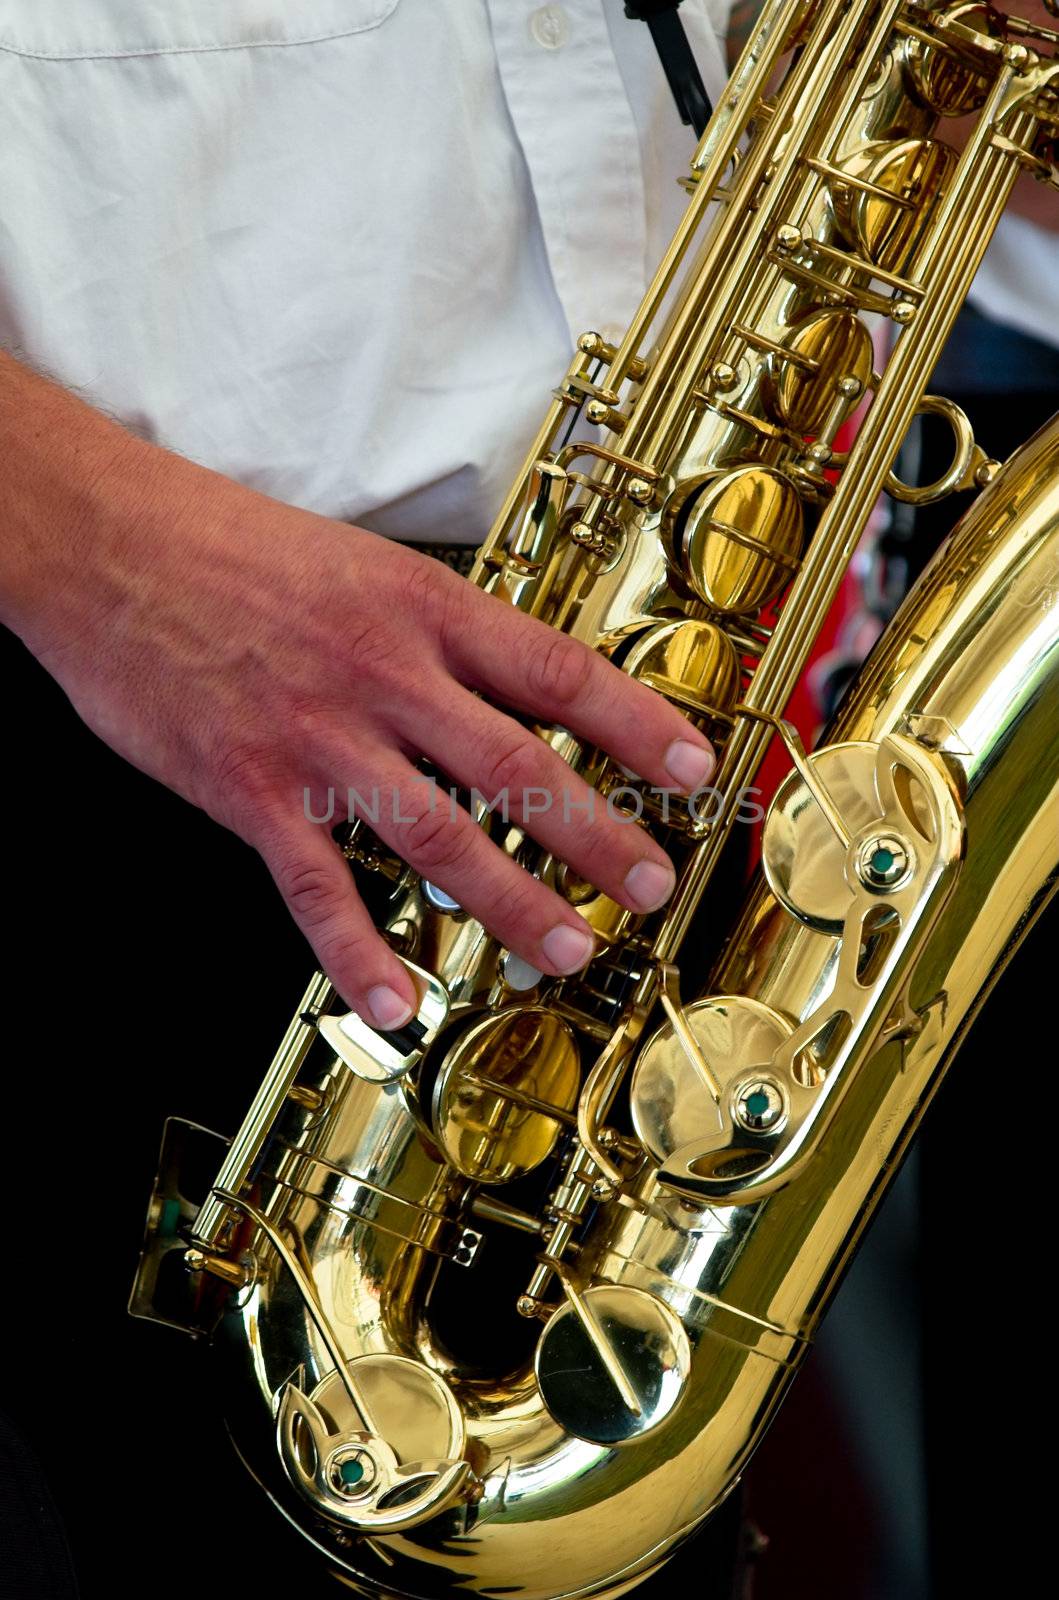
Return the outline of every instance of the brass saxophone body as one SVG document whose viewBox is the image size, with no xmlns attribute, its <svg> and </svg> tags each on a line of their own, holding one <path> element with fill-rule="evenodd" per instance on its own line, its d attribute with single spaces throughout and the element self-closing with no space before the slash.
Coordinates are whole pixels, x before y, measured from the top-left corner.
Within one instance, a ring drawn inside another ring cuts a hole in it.
<svg viewBox="0 0 1059 1600">
<path fill-rule="evenodd" d="M 352 1588 L 378 1596 L 619 1596 L 651 1572 L 730 1492 L 799 1365 L 839 1278 L 984 996 L 1056 886 L 1059 863 L 1059 419 L 1001 468 L 979 449 L 960 411 L 924 389 L 1020 169 L 1054 182 L 1058 37 L 972 4 L 771 0 L 693 160 L 688 213 L 622 345 L 585 335 L 479 560 L 472 580 L 604 652 L 697 717 L 721 752 L 710 803 L 692 809 L 647 788 L 556 727 L 538 730 L 634 825 L 653 828 L 678 861 L 678 891 L 665 911 L 639 919 L 577 881 L 480 796 L 469 800 L 497 840 L 574 901 L 596 930 L 600 953 L 582 976 L 558 981 L 533 973 L 353 824 L 346 854 L 390 881 L 386 931 L 418 977 L 423 1005 L 402 1034 L 380 1035 L 344 1013 L 325 978 L 314 978 L 242 1128 L 229 1145 L 187 1124 L 169 1123 L 132 1310 L 213 1337 L 235 1445 L 270 1497 Z M 925 500 L 957 488 L 981 491 L 876 648 L 833 726 L 809 756 L 783 714 L 880 491 Z M 729 918 L 707 891 L 772 739 L 792 756 L 761 831 L 762 866 L 712 972 L 696 969 L 698 907 Z M 927 408 L 953 423 L 954 461 L 943 482 L 919 491 L 897 482 L 892 463 L 914 415 Z M 451 1307 L 474 1298 L 489 1359 L 461 1348 Z M 974 113 L 962 154 L 945 144 L 945 117 Z M 205 1194 L 194 1194 L 188 1172 L 213 1161 Z"/>
</svg>

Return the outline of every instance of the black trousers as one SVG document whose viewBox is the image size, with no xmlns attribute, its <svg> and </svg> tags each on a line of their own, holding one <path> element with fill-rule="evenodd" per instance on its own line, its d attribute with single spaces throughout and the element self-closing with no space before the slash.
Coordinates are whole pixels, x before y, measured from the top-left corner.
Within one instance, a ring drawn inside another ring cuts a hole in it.
<svg viewBox="0 0 1059 1600">
<path fill-rule="evenodd" d="M 69 1600 L 76 1592 L 72 1563 L 62 1524 L 37 1456 L 23 1436 L 16 1432 L 8 1420 L 0 1415 L 0 1600 Z"/>
</svg>

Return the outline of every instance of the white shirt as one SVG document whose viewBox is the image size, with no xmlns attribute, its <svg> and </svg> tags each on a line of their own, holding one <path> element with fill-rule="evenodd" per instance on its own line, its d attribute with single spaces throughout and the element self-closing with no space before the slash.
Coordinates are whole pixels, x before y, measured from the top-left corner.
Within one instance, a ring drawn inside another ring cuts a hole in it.
<svg viewBox="0 0 1059 1600">
<path fill-rule="evenodd" d="M 0 340 L 155 440 L 281 499 L 405 538 L 478 541 L 486 530 L 582 330 L 619 331 L 628 322 L 687 200 L 676 184 L 696 141 L 680 123 L 646 26 L 624 18 L 622 0 L 203 0 L 0 0 Z M 681 13 L 711 95 L 721 89 L 728 0 L 685 0 Z"/>
<path fill-rule="evenodd" d="M 1055 346 L 1059 346 L 1059 236 L 1014 213 L 1008 213 L 1001 219 L 975 279 L 969 298 L 977 308 L 995 320 Z M 1055 204 L 1059 209 L 1059 195 L 1054 195 Z"/>
</svg>

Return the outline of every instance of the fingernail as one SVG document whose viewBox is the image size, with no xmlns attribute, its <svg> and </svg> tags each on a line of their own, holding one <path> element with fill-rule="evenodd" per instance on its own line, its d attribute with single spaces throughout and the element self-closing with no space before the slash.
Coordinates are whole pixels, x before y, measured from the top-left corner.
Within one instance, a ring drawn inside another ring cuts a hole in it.
<svg viewBox="0 0 1059 1600">
<path fill-rule="evenodd" d="M 594 952 L 594 939 L 589 932 L 579 930 L 567 924 L 562 924 L 549 931 L 542 941 L 542 948 L 550 964 L 563 974 L 572 973 L 584 967 Z"/>
<path fill-rule="evenodd" d="M 386 985 L 379 985 L 370 990 L 367 997 L 373 1025 L 381 1029 L 392 1030 L 400 1027 L 410 1020 L 413 1014 L 413 1009 L 403 997 L 392 988 Z"/>
<path fill-rule="evenodd" d="M 692 794 L 707 784 L 716 767 L 716 760 L 712 751 L 685 740 L 678 740 L 671 745 L 666 753 L 665 762 L 667 772 L 684 793 Z"/>
<path fill-rule="evenodd" d="M 655 911 L 669 899 L 675 885 L 675 872 L 669 864 L 664 865 L 648 860 L 642 860 L 631 868 L 624 880 L 624 888 L 628 897 L 641 912 Z"/>
</svg>

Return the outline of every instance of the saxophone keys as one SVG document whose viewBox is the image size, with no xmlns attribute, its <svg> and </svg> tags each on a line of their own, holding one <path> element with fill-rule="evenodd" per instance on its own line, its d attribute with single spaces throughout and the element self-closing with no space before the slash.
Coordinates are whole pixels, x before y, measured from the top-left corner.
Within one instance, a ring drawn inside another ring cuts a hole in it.
<svg viewBox="0 0 1059 1600">
<path fill-rule="evenodd" d="M 803 921 L 819 928 L 825 901 L 840 880 L 845 886 L 845 910 L 840 928 L 820 927 L 837 935 L 833 982 L 776 1045 L 763 1072 L 745 1073 L 746 1052 L 729 1064 L 736 1069 L 726 1084 L 719 1132 L 705 1122 L 659 1165 L 659 1184 L 701 1202 L 732 1205 L 750 1204 L 790 1182 L 805 1166 L 835 1116 L 859 1059 L 885 1041 L 910 1037 L 926 1022 L 909 998 L 910 964 L 953 889 L 963 856 L 965 828 L 959 797 L 950 774 L 934 754 L 903 734 L 889 734 L 878 744 L 837 745 L 800 760 L 797 775 L 780 788 L 765 826 L 763 857 L 773 892 Z M 819 798 L 844 811 L 841 841 Z M 790 829 L 788 857 L 777 856 L 777 830 Z M 711 1064 L 723 1079 L 726 1065 L 714 1051 Z M 836 801 L 834 790 L 849 781 L 849 794 Z M 857 826 L 849 813 L 859 806 Z M 642 1090 L 633 1107 L 648 1099 Z"/>
<path fill-rule="evenodd" d="M 935 206 L 947 188 L 957 162 L 957 154 L 947 143 L 927 138 L 872 141 L 846 160 L 830 187 L 834 216 L 846 240 L 860 250 L 868 261 L 888 272 L 906 271 L 914 261 L 927 230 Z"/>
<path fill-rule="evenodd" d="M 968 1 L 946 7 L 941 17 L 932 19 L 939 32 L 933 41 L 923 32 L 909 28 L 903 51 L 904 62 L 922 99 L 936 113 L 947 116 L 964 116 L 980 109 L 988 96 L 989 80 L 985 73 L 977 71 L 968 58 L 973 48 L 965 35 L 960 42 L 961 50 L 953 49 L 945 39 L 944 31 L 964 22 L 985 40 L 1002 38 L 1002 18 L 978 0 Z"/>
<path fill-rule="evenodd" d="M 780 784 L 767 814 L 762 837 L 762 865 L 768 884 L 782 905 L 801 922 L 822 932 L 836 934 L 842 930 L 853 892 L 844 873 L 848 847 L 839 840 L 799 771 L 794 768 Z M 878 746 L 865 742 L 849 742 L 831 746 L 805 758 L 839 812 L 849 836 L 858 835 L 881 815 L 874 782 Z"/>
<path fill-rule="evenodd" d="M 703 620 L 689 619 L 662 623 L 651 627 L 638 638 L 624 663 L 624 670 L 697 717 L 711 721 L 726 720 L 730 717 L 741 686 L 740 663 L 732 642 L 717 625 Z"/>
<path fill-rule="evenodd" d="M 551 553 L 559 527 L 559 519 L 569 487 L 568 473 L 554 464 L 542 459 L 536 463 L 531 473 L 522 523 L 512 540 L 508 558 L 512 565 L 526 573 L 537 573 L 543 567 Z"/>
<path fill-rule="evenodd" d="M 766 819 L 762 839 L 762 865 L 768 884 L 784 908 L 808 926 L 830 934 L 842 933 L 853 900 L 863 888 L 885 897 L 904 887 L 916 870 L 915 838 L 927 845 L 935 832 L 931 804 L 926 788 L 911 770 L 898 763 L 902 775 L 900 796 L 880 746 L 866 742 L 848 742 L 827 747 L 805 758 L 802 771 L 793 770 L 778 788 Z M 817 786 L 840 814 L 846 838 L 840 841 L 812 789 Z"/>
<path fill-rule="evenodd" d="M 659 1167 L 679 1150 L 695 1141 L 726 1140 L 734 1126 L 747 1133 L 776 1132 L 787 1111 L 786 1090 L 778 1081 L 771 1067 L 777 1051 L 791 1035 L 794 1027 L 784 1016 L 752 997 L 720 995 L 697 1001 L 683 1009 L 684 1028 L 691 1033 L 713 1081 L 705 1082 L 699 1064 L 692 1056 L 680 1029 L 669 1021 L 643 1046 L 630 1083 L 630 1106 L 634 1130 L 644 1148 Z"/>
<path fill-rule="evenodd" d="M 665 517 L 673 531 L 675 556 L 688 584 L 697 596 L 722 616 L 757 612 L 783 589 L 797 571 L 805 535 L 805 514 L 799 493 L 791 479 L 778 469 L 762 466 L 744 466 L 679 485 L 666 507 Z"/>
<path fill-rule="evenodd" d="M 542 1333 L 535 1356 L 535 1374 L 544 1403 L 556 1422 L 574 1436 L 598 1445 L 619 1445 L 650 1433 L 670 1416 L 685 1393 L 691 1362 L 688 1334 L 673 1311 L 650 1293 L 625 1285 L 601 1285 L 579 1289 L 567 1273 L 561 1274 L 566 1303 L 554 1312 Z"/>
<path fill-rule="evenodd" d="M 431 1099 L 433 1132 L 448 1163 L 465 1177 L 487 1185 L 505 1183 L 526 1175 L 549 1157 L 562 1131 L 576 1126 L 576 1107 L 581 1081 L 579 1054 L 573 1030 L 561 1017 L 541 1007 L 520 1007 L 489 1015 L 469 1028 L 450 1049 L 438 1070 Z"/>
<path fill-rule="evenodd" d="M 420 1362 L 387 1353 L 365 1355 L 345 1362 L 345 1371 L 332 1370 L 308 1395 L 301 1389 L 302 1373 L 282 1386 L 277 1405 L 277 1445 L 282 1465 L 292 1485 L 321 1516 L 362 1533 L 395 1532 L 414 1527 L 468 1496 L 473 1487 L 469 1463 L 461 1458 L 466 1444 L 464 1419 L 452 1392 L 443 1380 Z"/>
<path fill-rule="evenodd" d="M 392 1082 L 406 1075 L 421 1059 L 447 1020 L 450 1003 L 449 993 L 437 977 L 406 960 L 405 964 L 414 980 L 421 999 L 417 1012 L 402 1028 L 392 1031 L 381 1031 L 371 1027 L 355 1011 L 340 1016 L 322 1015 L 316 1023 L 318 1031 L 334 1052 L 356 1076 L 371 1082 Z"/>
<path fill-rule="evenodd" d="M 874 351 L 871 336 L 865 323 L 849 309 L 830 309 L 815 314 L 790 332 L 785 343 L 769 352 L 766 370 L 766 395 L 775 418 L 802 437 L 812 438 L 835 433 L 833 413 L 838 410 L 841 423 L 873 380 Z M 836 384 L 844 385 L 837 394 L 836 406 Z"/>
</svg>

